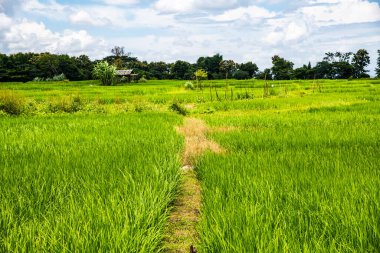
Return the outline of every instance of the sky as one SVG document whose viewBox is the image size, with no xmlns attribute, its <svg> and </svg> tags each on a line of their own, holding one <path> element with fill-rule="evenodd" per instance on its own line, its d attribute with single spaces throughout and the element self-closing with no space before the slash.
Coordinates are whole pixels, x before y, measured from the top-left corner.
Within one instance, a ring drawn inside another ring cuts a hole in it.
<svg viewBox="0 0 380 253">
<path fill-rule="evenodd" d="M 74 55 L 86 54 L 93 59 L 100 59 L 111 54 L 110 50 L 115 46 L 123 46 L 125 50 L 141 60 L 173 62 L 180 59 L 195 63 L 199 56 L 211 56 L 219 52 L 225 58 L 240 62 L 254 61 L 262 69 L 271 67 L 271 56 L 278 55 L 293 62 L 297 68 L 310 61 L 313 65 L 324 57 L 324 53 L 331 51 L 354 52 L 362 48 L 367 49 L 371 56 L 370 75 L 374 74 L 377 56 L 377 51 L 380 47 L 380 0 L 295 0 L 291 1 L 279 0 L 92 0 L 85 1 L 75 0 L 0 0 L 0 53 L 33 52 L 47 52 Z"/>
</svg>

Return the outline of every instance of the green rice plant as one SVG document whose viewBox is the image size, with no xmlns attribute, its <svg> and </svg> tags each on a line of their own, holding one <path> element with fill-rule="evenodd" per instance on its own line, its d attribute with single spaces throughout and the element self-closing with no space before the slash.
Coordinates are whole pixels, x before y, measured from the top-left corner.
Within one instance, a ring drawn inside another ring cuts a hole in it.
<svg viewBox="0 0 380 253">
<path fill-rule="evenodd" d="M 7 252 L 138 252 L 159 252 L 162 248 L 163 233 L 168 214 L 168 207 L 175 197 L 179 178 L 179 157 L 176 150 L 182 146 L 182 141 L 172 126 L 180 124 L 180 118 L 172 114 L 145 113 L 137 114 L 133 113 L 114 116 L 96 115 L 71 115 L 0 118 L 0 197 L 0 252 Z"/>
<path fill-rule="evenodd" d="M 355 106 L 331 110 L 313 110 L 312 114 L 303 111 L 267 112 L 239 114 L 235 111 L 228 115 L 224 114 L 202 115 L 211 126 L 236 126 L 240 131 L 212 134 L 212 138 L 229 151 L 224 155 L 206 154 L 196 166 L 202 185 L 203 202 L 201 222 L 198 229 L 201 239 L 199 247 L 202 252 L 367 252 L 376 252 L 380 247 L 380 182 L 380 147 L 377 140 L 380 135 L 379 112 L 370 108 L 378 108 L 378 103 L 367 104 L 358 111 Z"/>
</svg>

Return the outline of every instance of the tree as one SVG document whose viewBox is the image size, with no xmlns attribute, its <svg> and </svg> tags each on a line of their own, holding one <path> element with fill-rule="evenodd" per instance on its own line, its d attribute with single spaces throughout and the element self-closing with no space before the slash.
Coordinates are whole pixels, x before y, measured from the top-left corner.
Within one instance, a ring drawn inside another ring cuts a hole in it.
<svg viewBox="0 0 380 253">
<path fill-rule="evenodd" d="M 236 69 L 236 63 L 232 60 L 224 60 L 220 62 L 220 71 L 224 73 L 225 73 L 225 78 L 227 83 L 228 76 L 232 74 Z"/>
<path fill-rule="evenodd" d="M 201 69 L 198 69 L 194 74 L 197 82 L 197 86 L 201 89 L 202 89 L 201 82 L 202 80 L 207 79 L 208 75 L 208 74 L 205 70 Z"/>
<path fill-rule="evenodd" d="M 183 61 L 179 60 L 174 63 L 174 64 L 171 68 L 171 74 L 172 74 L 174 79 L 183 80 L 187 80 L 191 79 L 193 75 L 193 71 L 192 66 L 190 63 Z"/>
<path fill-rule="evenodd" d="M 78 57 L 74 57 L 74 61 L 77 63 L 75 63 L 78 68 L 80 72 L 80 80 L 88 80 L 91 78 L 91 74 L 93 67 L 93 63 L 87 55 L 81 55 Z"/>
<path fill-rule="evenodd" d="M 94 66 L 93 73 L 94 78 L 99 79 L 101 80 L 101 84 L 107 86 L 109 86 L 113 84 L 113 82 L 116 72 L 116 67 L 112 65 L 109 65 L 108 62 L 104 61 L 100 61 L 102 62 L 99 62 Z"/>
<path fill-rule="evenodd" d="M 302 67 L 294 69 L 293 74 L 293 78 L 298 79 L 313 79 L 315 74 L 315 72 L 313 68 L 312 69 L 311 64 L 309 61 L 308 65 L 303 65 Z"/>
<path fill-rule="evenodd" d="M 369 77 L 369 75 L 365 73 L 369 71 L 364 69 L 366 67 L 370 64 L 370 60 L 369 53 L 364 49 L 359 49 L 353 56 L 352 63 L 354 70 L 354 77 L 357 78 Z"/>
<path fill-rule="evenodd" d="M 249 73 L 249 72 L 241 70 L 238 70 L 234 72 L 232 76 L 234 76 L 232 77 L 238 80 L 243 80 L 252 78 L 252 77 Z"/>
<path fill-rule="evenodd" d="M 375 71 L 376 71 L 376 75 L 379 79 L 380 77 L 380 50 L 376 51 L 378 52 L 377 65 L 377 67 Z"/>
<path fill-rule="evenodd" d="M 351 52 L 344 53 L 338 52 L 333 53 L 329 51 L 323 59 L 323 63 L 324 62 L 327 62 L 330 66 L 328 76 L 327 78 L 345 79 L 350 77 L 354 75 L 354 67 L 350 64 L 351 56 L 354 54 Z M 328 64 L 324 63 L 325 68 Z"/>
<path fill-rule="evenodd" d="M 125 56 L 124 49 L 124 47 L 116 46 L 112 49 L 111 48 L 111 52 L 114 56 L 119 58 L 120 57 Z"/>
<path fill-rule="evenodd" d="M 271 71 L 269 68 L 267 68 L 262 72 L 258 72 L 256 76 L 257 79 L 260 79 L 264 80 L 264 79 L 268 80 L 272 80 L 272 76 Z"/>
<path fill-rule="evenodd" d="M 248 72 L 250 78 L 254 77 L 257 73 L 259 70 L 258 66 L 254 63 L 253 64 L 250 60 L 249 62 L 240 64 L 239 66 L 239 70 L 243 71 Z"/>
<path fill-rule="evenodd" d="M 271 70 L 273 75 L 274 79 L 279 80 L 288 80 L 290 79 L 292 75 L 293 69 L 294 64 L 293 63 L 282 58 L 277 55 L 276 55 L 272 57 L 272 63 L 273 65 Z"/>
<path fill-rule="evenodd" d="M 164 62 L 160 61 L 161 62 L 152 62 L 148 64 L 148 66 L 149 76 L 153 78 L 160 79 L 168 79 L 170 74 L 170 69 L 169 65 Z"/>
<path fill-rule="evenodd" d="M 37 70 L 37 76 L 46 78 L 50 77 L 50 78 L 58 74 L 59 74 L 59 60 L 58 56 L 53 54 L 47 53 L 42 53 L 33 57 L 31 60 L 35 66 Z"/>
<path fill-rule="evenodd" d="M 196 68 L 200 68 L 205 70 L 208 74 L 209 78 L 216 79 L 224 78 L 220 76 L 220 62 L 224 61 L 223 60 L 223 56 L 219 54 L 215 54 L 214 56 L 210 57 L 199 57 L 196 64 Z"/>
</svg>

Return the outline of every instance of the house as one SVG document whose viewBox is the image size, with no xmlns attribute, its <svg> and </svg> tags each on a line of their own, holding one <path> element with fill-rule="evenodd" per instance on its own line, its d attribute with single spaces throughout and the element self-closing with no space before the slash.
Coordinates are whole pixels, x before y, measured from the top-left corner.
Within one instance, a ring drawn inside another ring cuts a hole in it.
<svg viewBox="0 0 380 253">
<path fill-rule="evenodd" d="M 116 76 L 120 76 L 119 77 L 127 79 L 128 82 L 135 81 L 137 81 L 138 74 L 133 74 L 133 69 L 130 69 L 126 70 L 116 70 Z"/>
</svg>

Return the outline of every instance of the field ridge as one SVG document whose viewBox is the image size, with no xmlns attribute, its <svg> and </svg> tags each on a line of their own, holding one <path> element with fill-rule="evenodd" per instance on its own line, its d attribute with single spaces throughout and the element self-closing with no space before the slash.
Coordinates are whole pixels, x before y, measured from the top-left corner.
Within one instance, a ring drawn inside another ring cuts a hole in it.
<svg viewBox="0 0 380 253">
<path fill-rule="evenodd" d="M 195 159 L 204 152 L 208 150 L 217 153 L 225 152 L 217 143 L 207 139 L 205 134 L 208 130 L 208 128 L 202 120 L 193 118 L 185 118 L 183 126 L 177 127 L 177 131 L 183 135 L 185 139 L 185 147 L 182 156 L 181 179 L 181 183 L 178 196 L 174 203 L 173 209 L 170 215 L 169 220 L 167 234 L 164 247 L 169 252 L 197 252 L 194 246 L 198 240 L 198 236 L 196 228 L 199 218 L 201 203 L 201 188 L 194 165 L 195 163 Z"/>
</svg>

